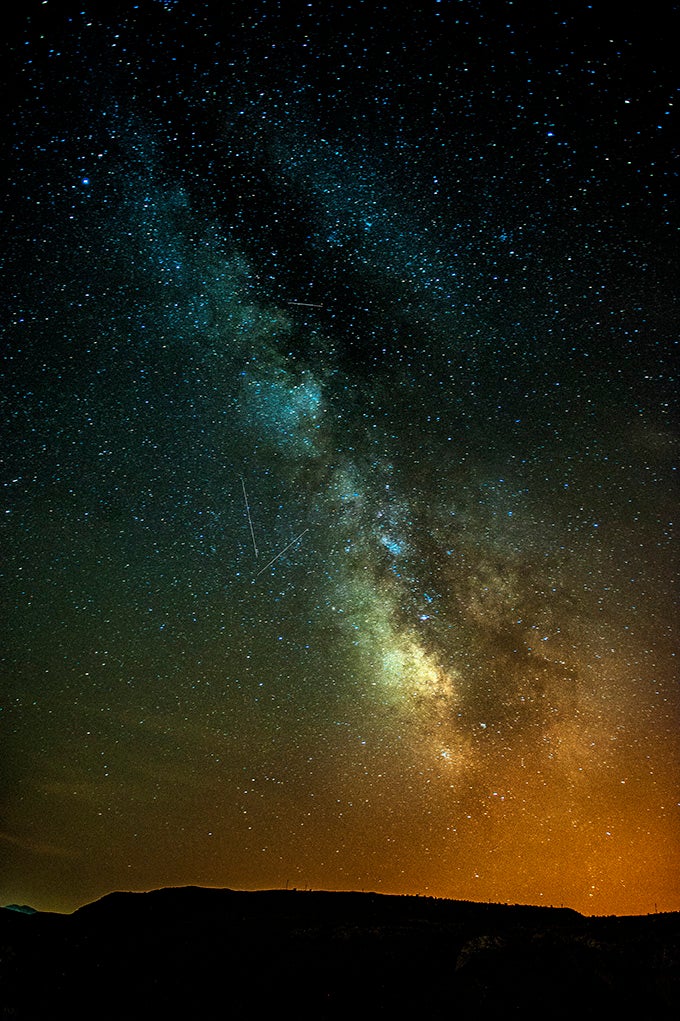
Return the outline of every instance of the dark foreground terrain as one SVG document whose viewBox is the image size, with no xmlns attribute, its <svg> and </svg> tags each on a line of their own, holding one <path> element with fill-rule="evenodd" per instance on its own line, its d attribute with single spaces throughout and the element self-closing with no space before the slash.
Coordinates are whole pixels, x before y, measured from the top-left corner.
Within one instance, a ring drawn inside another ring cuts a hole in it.
<svg viewBox="0 0 680 1021">
<path fill-rule="evenodd" d="M 286 891 L 240 892 L 183 887 L 144 894 L 115 893 L 68 916 L 0 909 L 0 1018 L 182 1019 L 313 1018 L 412 1018 L 546 1017 L 553 1018 L 616 1017 L 618 1012 L 640 1018 L 675 1018 L 680 1004 L 680 914 L 604 919 L 587 918 L 567 909 L 517 907 L 369 894 Z"/>
</svg>

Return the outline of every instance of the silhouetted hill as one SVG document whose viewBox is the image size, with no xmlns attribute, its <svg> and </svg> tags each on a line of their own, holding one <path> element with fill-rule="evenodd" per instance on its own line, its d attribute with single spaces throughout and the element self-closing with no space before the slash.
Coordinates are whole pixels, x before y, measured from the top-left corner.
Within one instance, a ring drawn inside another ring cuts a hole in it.
<svg viewBox="0 0 680 1021">
<path fill-rule="evenodd" d="M 680 914 L 630 918 L 588 919 L 568 909 L 480 904 L 377 894 L 287 891 L 246 892 L 183 887 L 144 893 L 114 893 L 69 915 L 0 911 L 0 1002 L 2 1018 L 31 1019 L 56 1017 L 112 1019 L 195 1018 L 262 1018 L 289 1013 L 297 1019 L 392 1018 L 527 1017 L 580 1018 L 608 1016 L 619 1010 L 647 1018 L 675 1018 L 680 999 Z"/>
</svg>

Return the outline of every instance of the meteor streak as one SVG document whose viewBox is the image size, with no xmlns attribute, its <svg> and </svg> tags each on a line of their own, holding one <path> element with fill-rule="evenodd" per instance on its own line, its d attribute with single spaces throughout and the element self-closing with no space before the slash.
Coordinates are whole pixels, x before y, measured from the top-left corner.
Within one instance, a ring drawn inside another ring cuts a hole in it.
<svg viewBox="0 0 680 1021">
<path fill-rule="evenodd" d="M 254 577 L 258 577 L 262 573 L 268 568 L 292 546 L 299 541 L 302 537 L 309 529 L 306 528 L 271 560 L 259 571 L 258 571 Z"/>
<path fill-rule="evenodd" d="M 249 506 L 245 484 L 243 477 L 241 477 L 244 498 L 246 511 L 252 539 L 256 559 L 259 555 L 256 543 L 252 521 Z"/>
</svg>

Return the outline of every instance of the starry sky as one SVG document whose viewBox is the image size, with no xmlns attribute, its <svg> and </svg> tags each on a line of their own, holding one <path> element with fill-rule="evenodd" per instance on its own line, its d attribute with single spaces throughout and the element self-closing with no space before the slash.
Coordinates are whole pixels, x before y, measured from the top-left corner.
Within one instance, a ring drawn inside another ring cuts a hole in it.
<svg viewBox="0 0 680 1021">
<path fill-rule="evenodd" d="M 2 117 L 2 580 L 0 900 L 66 912 L 111 890 L 183 885 L 349 889 L 568 906 L 592 915 L 680 909 L 679 698 L 673 640 L 677 429 L 673 362 L 678 336 L 675 4 L 649 23 L 604 3 L 436 0 L 403 5 L 371 3 L 64 2 L 28 0 L 4 18 Z"/>
</svg>

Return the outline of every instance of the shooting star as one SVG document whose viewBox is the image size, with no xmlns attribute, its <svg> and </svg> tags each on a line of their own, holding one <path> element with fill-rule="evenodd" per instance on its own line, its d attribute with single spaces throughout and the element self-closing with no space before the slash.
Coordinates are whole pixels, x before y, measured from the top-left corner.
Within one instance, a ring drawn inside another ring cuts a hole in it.
<svg viewBox="0 0 680 1021">
<path fill-rule="evenodd" d="M 241 477 L 245 506 L 252 539 L 256 559 L 259 555 L 256 543 L 247 495 L 244 479 Z"/>
<path fill-rule="evenodd" d="M 294 300 L 288 300 L 286 303 L 301 306 L 309 307 L 324 308 L 323 304 L 298 301 Z"/>
<path fill-rule="evenodd" d="M 310 530 L 307 528 L 294 539 L 260 570 L 256 574 L 254 577 L 257 577 L 272 565 L 292 546 L 300 540 L 305 533 Z"/>
</svg>

